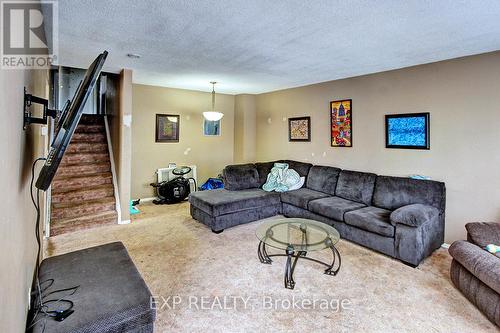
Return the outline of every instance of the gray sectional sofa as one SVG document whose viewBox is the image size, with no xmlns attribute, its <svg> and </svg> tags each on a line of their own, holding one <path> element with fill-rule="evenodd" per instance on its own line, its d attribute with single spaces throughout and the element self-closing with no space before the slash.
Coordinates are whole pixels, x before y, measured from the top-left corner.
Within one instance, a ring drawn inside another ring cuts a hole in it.
<svg viewBox="0 0 500 333">
<path fill-rule="evenodd" d="M 282 193 L 266 192 L 261 189 L 274 162 L 236 165 L 227 166 L 222 173 L 225 179 L 225 189 L 196 192 L 189 196 L 191 214 L 193 218 L 207 225 L 215 232 L 220 232 L 226 228 L 280 214 L 289 217 L 303 217 L 323 222 L 335 227 L 343 238 L 365 246 L 400 260 L 412 266 L 416 266 L 442 244 L 444 240 L 445 206 L 445 186 L 442 182 L 395 177 L 381 176 L 371 173 L 352 171 L 326 166 L 315 166 L 311 164 L 287 160 L 275 162 L 286 162 L 302 176 L 306 177 L 305 186 L 300 189 Z"/>
</svg>

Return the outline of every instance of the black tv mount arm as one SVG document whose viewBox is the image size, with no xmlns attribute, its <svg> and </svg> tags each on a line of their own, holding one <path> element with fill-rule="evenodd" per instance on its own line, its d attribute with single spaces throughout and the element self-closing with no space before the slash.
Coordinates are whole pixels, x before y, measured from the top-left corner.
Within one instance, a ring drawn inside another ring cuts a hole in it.
<svg viewBox="0 0 500 333">
<path fill-rule="evenodd" d="M 50 117 L 56 119 L 60 113 L 60 111 L 51 109 L 48 108 L 48 100 L 43 98 L 31 95 L 27 93 L 26 87 L 24 87 L 24 120 L 23 129 L 25 129 L 31 124 L 47 124 L 47 118 Z M 41 118 L 33 116 L 31 111 L 31 107 L 33 103 L 35 104 L 39 104 L 43 106 L 43 113 Z"/>
</svg>

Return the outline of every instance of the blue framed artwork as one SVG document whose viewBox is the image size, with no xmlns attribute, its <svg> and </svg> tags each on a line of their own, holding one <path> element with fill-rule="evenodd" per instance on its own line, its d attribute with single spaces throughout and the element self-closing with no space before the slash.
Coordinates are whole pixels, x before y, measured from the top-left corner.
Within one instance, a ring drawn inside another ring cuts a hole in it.
<svg viewBox="0 0 500 333">
<path fill-rule="evenodd" d="M 221 134 L 221 120 L 213 121 L 209 121 L 211 120 L 204 119 L 203 131 L 205 136 L 220 136 Z"/>
<path fill-rule="evenodd" d="M 420 149 L 430 149 L 430 113 L 411 113 L 409 114 L 393 114 L 385 116 L 386 140 L 386 148 Z"/>
</svg>

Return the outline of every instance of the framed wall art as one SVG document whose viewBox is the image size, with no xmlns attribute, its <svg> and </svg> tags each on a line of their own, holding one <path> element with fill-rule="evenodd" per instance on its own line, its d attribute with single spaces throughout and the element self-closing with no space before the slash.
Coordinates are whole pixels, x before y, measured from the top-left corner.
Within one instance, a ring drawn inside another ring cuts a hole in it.
<svg viewBox="0 0 500 333">
<path fill-rule="evenodd" d="M 155 139 L 157 143 L 174 143 L 179 142 L 180 116 L 179 115 L 161 114 L 156 114 L 156 128 Z"/>
<path fill-rule="evenodd" d="M 206 136 L 220 136 L 221 134 L 221 120 L 213 121 L 205 119 L 204 118 L 203 129 L 203 134 Z"/>
<path fill-rule="evenodd" d="M 288 118 L 288 134 L 290 142 L 307 142 L 311 141 L 311 126 L 310 117 L 297 117 L 293 118 Z"/>
<path fill-rule="evenodd" d="M 394 114 L 386 115 L 385 120 L 386 148 L 420 149 L 430 149 L 430 113 L 409 113 L 407 114 Z"/>
<path fill-rule="evenodd" d="M 344 100 L 339 100 L 330 102 L 331 145 L 333 147 L 352 147 L 352 99 L 346 99 Z"/>
</svg>

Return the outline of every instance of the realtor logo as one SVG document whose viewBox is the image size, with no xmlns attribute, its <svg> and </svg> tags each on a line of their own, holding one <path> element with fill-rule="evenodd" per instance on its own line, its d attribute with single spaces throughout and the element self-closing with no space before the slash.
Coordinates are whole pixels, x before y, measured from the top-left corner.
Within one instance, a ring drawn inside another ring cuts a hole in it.
<svg viewBox="0 0 500 333">
<path fill-rule="evenodd" d="M 1 69 L 44 69 L 49 68 L 56 58 L 58 49 L 57 36 L 57 24 L 58 22 L 57 1 L 1 1 L 1 25 L 2 31 L 1 36 L 2 38 Z"/>
</svg>

